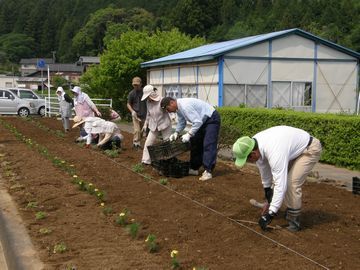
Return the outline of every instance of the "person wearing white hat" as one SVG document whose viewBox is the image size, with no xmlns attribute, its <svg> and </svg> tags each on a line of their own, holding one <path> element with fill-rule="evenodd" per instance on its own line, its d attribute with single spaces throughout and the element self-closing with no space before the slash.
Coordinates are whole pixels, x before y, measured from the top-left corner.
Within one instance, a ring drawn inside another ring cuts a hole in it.
<svg viewBox="0 0 360 270">
<path fill-rule="evenodd" d="M 132 80 L 133 89 L 129 92 L 128 96 L 127 107 L 131 114 L 132 118 L 134 132 L 133 139 L 133 148 L 138 149 L 142 148 L 140 143 L 142 136 L 141 130 L 145 120 L 147 111 L 146 106 L 146 102 L 143 100 L 141 100 L 143 93 L 142 82 L 140 77 L 134 77 Z"/>
<path fill-rule="evenodd" d="M 170 117 L 168 113 L 162 110 L 160 105 L 162 97 L 158 93 L 156 88 L 151 85 L 146 85 L 143 90 L 142 101 L 146 100 L 147 106 L 147 112 L 146 119 L 142 130 L 144 134 L 147 129 L 150 129 L 144 145 L 142 159 L 142 163 L 146 165 L 151 165 L 151 159 L 147 147 L 153 145 L 156 141 L 160 134 L 163 140 L 169 139 L 172 130 Z"/>
<path fill-rule="evenodd" d="M 257 133 L 251 138 L 247 136 L 239 138 L 233 145 L 233 153 L 236 158 L 235 165 L 241 167 L 245 165 L 246 161 L 255 162 L 259 169 L 267 203 L 264 208 L 259 223 L 260 227 L 265 231 L 284 201 L 287 207 L 286 214 L 286 218 L 289 223 L 288 230 L 292 231 L 296 231 L 300 230 L 300 218 L 302 202 L 302 187 L 305 182 L 307 176 L 319 159 L 321 154 L 322 148 L 320 141 L 304 130 L 288 126 L 276 126 Z"/>
<path fill-rule="evenodd" d="M 72 112 L 71 111 L 74 106 L 74 103 L 72 98 L 66 93 L 62 87 L 58 87 L 56 91 L 57 97 L 58 95 L 59 107 L 59 112 L 61 116 L 63 125 L 65 132 L 68 132 L 70 127 L 70 118 L 72 114 Z"/>
<path fill-rule="evenodd" d="M 96 106 L 87 94 L 83 92 L 79 86 L 76 86 L 71 90 L 74 95 L 74 103 L 76 115 L 82 118 L 87 117 L 92 117 L 96 115 L 97 116 L 101 117 L 101 113 L 99 111 Z"/>
</svg>

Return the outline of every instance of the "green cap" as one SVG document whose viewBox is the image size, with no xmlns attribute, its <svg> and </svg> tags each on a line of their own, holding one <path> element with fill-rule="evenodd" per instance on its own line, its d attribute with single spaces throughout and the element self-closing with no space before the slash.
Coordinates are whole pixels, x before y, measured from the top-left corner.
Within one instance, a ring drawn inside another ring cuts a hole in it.
<svg viewBox="0 0 360 270">
<path fill-rule="evenodd" d="M 232 150 L 236 159 L 235 161 L 235 165 L 241 167 L 245 165 L 248 156 L 251 152 L 253 149 L 255 145 L 255 140 L 247 136 L 246 136 L 239 138 L 233 145 Z"/>
</svg>

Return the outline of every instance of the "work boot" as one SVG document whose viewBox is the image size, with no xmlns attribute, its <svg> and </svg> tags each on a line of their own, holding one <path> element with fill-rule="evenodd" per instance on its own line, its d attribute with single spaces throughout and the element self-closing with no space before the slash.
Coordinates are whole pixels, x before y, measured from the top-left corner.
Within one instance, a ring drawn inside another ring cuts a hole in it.
<svg viewBox="0 0 360 270">
<path fill-rule="evenodd" d="M 300 225 L 301 224 L 296 222 L 290 221 L 289 220 L 289 225 L 290 226 L 286 227 L 289 231 L 294 232 L 296 232 L 300 230 L 301 229 Z"/>
<path fill-rule="evenodd" d="M 198 170 L 194 170 L 190 168 L 188 173 L 189 175 L 198 176 L 199 175 L 199 171 Z"/>
<path fill-rule="evenodd" d="M 201 181 L 206 181 L 212 179 L 212 174 L 209 172 L 205 170 L 202 175 L 199 179 Z"/>
<path fill-rule="evenodd" d="M 295 214 L 294 215 L 290 209 L 288 209 L 287 208 L 286 215 L 285 219 L 289 222 L 289 226 L 287 228 L 289 231 L 294 232 L 299 231 L 301 229 L 300 222 L 300 217 L 299 213 Z"/>
</svg>

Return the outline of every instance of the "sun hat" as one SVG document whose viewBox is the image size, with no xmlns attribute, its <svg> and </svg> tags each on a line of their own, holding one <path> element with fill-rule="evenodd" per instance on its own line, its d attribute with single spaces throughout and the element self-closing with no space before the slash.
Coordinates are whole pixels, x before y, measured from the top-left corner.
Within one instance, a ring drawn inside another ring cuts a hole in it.
<svg viewBox="0 0 360 270">
<path fill-rule="evenodd" d="M 62 87 L 60 86 L 59 86 L 56 91 L 57 92 L 63 92 L 64 91 Z"/>
<path fill-rule="evenodd" d="M 156 91 L 157 89 L 155 88 L 151 85 L 146 85 L 143 90 L 143 95 L 141 99 L 141 101 L 142 101 L 149 97 L 150 98 L 155 101 L 160 101 L 161 97 Z"/>
<path fill-rule="evenodd" d="M 236 159 L 235 161 L 235 165 L 241 167 L 245 165 L 248 156 L 251 152 L 253 149 L 255 145 L 255 141 L 254 139 L 247 136 L 244 136 L 240 138 L 233 144 L 232 150 L 234 155 Z"/>
<path fill-rule="evenodd" d="M 141 85 L 142 81 L 140 77 L 134 77 L 132 80 L 132 84 L 133 86 L 136 85 Z"/>
<path fill-rule="evenodd" d="M 75 116 L 73 119 L 74 124 L 75 123 L 72 127 L 72 128 L 76 128 L 77 127 L 83 123 L 85 122 L 85 120 L 79 116 Z"/>
<path fill-rule="evenodd" d="M 81 92 L 81 88 L 78 86 L 76 86 L 72 89 L 70 90 L 73 92 L 79 94 Z"/>
</svg>

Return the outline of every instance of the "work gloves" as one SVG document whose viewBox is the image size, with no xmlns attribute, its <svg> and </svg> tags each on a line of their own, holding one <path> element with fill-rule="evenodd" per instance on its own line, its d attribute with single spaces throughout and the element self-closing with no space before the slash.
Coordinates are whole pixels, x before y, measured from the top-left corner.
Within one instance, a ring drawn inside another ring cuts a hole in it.
<svg viewBox="0 0 360 270">
<path fill-rule="evenodd" d="M 181 137 L 183 143 L 186 143 L 190 141 L 191 135 L 189 132 L 187 133 Z"/>
<path fill-rule="evenodd" d="M 131 113 L 133 118 L 137 118 L 137 114 L 136 111 L 132 111 Z"/>
<path fill-rule="evenodd" d="M 267 231 L 267 227 L 271 222 L 272 220 L 275 215 L 276 214 L 271 211 L 268 212 L 262 215 L 258 222 L 259 226 L 260 224 L 261 229 L 265 231 L 266 229 Z"/>
<path fill-rule="evenodd" d="M 170 135 L 169 139 L 170 141 L 174 141 L 177 140 L 178 136 L 178 134 L 179 133 L 175 132 L 174 133 Z"/>
</svg>

